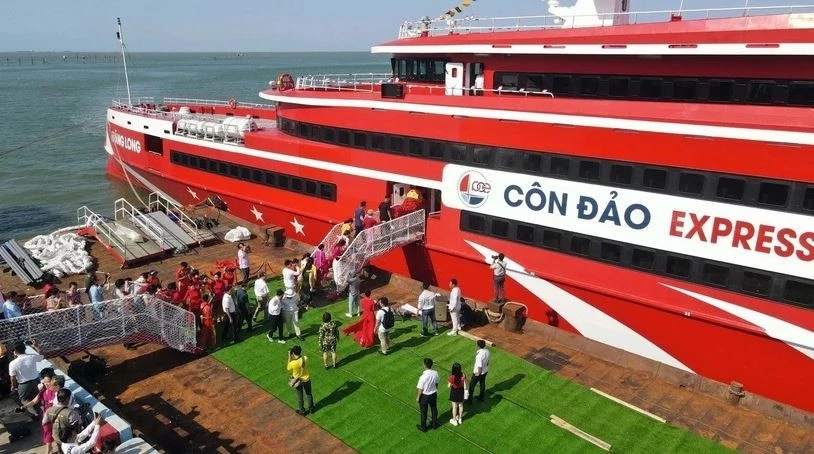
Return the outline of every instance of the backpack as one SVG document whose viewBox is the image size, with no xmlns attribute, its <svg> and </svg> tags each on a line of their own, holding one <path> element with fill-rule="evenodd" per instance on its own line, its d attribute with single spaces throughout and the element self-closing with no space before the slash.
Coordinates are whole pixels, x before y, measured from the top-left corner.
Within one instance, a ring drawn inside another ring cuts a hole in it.
<svg viewBox="0 0 814 454">
<path fill-rule="evenodd" d="M 395 318 L 392 310 L 388 308 L 387 310 L 383 310 L 382 326 L 388 330 L 394 327 L 395 323 Z"/>
<path fill-rule="evenodd" d="M 69 441 L 72 436 L 76 431 L 76 429 L 70 422 L 70 410 L 66 407 L 61 407 L 56 413 L 53 418 L 53 426 L 57 442 L 62 443 Z M 68 412 L 64 414 L 64 410 L 68 410 Z"/>
</svg>

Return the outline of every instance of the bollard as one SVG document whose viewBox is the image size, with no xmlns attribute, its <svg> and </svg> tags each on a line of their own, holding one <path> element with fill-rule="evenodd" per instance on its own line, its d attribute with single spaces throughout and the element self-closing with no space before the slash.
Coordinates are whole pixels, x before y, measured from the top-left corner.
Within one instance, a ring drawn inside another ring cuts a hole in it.
<svg viewBox="0 0 814 454">
<path fill-rule="evenodd" d="M 737 405 L 741 399 L 746 395 L 743 389 L 743 384 L 733 381 L 730 385 L 727 391 L 727 400 L 733 405 Z"/>
</svg>

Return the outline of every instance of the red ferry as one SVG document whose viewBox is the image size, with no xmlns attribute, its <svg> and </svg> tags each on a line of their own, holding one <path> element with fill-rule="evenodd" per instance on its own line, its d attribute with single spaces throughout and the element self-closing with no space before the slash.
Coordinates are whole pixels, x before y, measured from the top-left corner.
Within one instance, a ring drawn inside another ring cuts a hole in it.
<svg viewBox="0 0 814 454">
<path fill-rule="evenodd" d="M 412 186 L 423 195 L 422 239 L 371 260 L 377 267 L 442 286 L 457 276 L 465 296 L 488 301 L 492 296 L 490 257 L 502 251 L 508 259 L 507 297 L 527 304 L 530 318 L 725 384 L 737 379 L 748 391 L 813 412 L 814 331 L 814 71 L 814 7 L 765 7 L 628 13 L 627 0 L 580 0 L 570 9 L 549 1 L 550 16 L 462 20 L 454 14 L 402 24 L 397 40 L 373 47 L 371 52 L 392 54 L 391 71 L 385 74 L 283 76 L 258 96 L 274 104 L 165 99 L 160 109 L 150 102 L 115 103 L 107 112 L 108 171 L 183 204 L 194 204 L 216 194 L 229 212 L 253 223 L 284 226 L 288 237 L 316 245 L 364 200 L 373 208 L 388 194 L 398 206 Z"/>
</svg>

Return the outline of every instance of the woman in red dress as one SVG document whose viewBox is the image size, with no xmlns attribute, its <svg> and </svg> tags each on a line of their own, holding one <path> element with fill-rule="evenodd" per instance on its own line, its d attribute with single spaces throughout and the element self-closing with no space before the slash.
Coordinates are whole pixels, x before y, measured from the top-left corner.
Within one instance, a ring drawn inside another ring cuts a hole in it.
<svg viewBox="0 0 814 454">
<path fill-rule="evenodd" d="M 346 335 L 353 333 L 355 342 L 364 348 L 368 348 L 374 345 L 375 311 L 375 302 L 371 299 L 365 299 L 361 300 L 361 306 L 362 312 L 361 319 L 357 322 L 343 329 L 343 333 Z"/>
</svg>

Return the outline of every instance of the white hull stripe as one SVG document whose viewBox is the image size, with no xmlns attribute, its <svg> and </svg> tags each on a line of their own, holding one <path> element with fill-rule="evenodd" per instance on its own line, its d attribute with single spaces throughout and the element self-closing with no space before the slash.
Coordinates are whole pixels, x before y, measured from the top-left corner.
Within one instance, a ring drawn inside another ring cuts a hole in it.
<svg viewBox="0 0 814 454">
<path fill-rule="evenodd" d="M 426 113 L 449 116 L 456 116 L 566 125 L 670 134 L 697 136 L 780 143 L 814 145 L 814 133 L 765 129 L 745 128 L 666 122 L 572 115 L 476 108 L 357 99 L 317 98 L 271 94 L 260 92 L 259 96 L 265 99 L 285 103 L 314 106 L 342 107 Z"/>
<path fill-rule="evenodd" d="M 442 190 L 442 181 L 434 180 L 394 173 L 312 159 L 244 147 L 169 134 L 155 134 L 166 139 L 195 146 L 264 159 L 319 169 L 327 170 L 343 174 L 408 184 L 434 189 Z M 108 117 L 108 121 L 119 127 L 135 132 L 140 132 L 140 123 L 147 119 L 141 116 L 126 114 L 117 111 L 115 120 Z M 132 125 L 127 125 L 126 120 L 131 120 Z"/>
<path fill-rule="evenodd" d="M 814 332 L 766 314 L 746 308 L 712 297 L 662 283 L 666 287 L 708 304 L 753 324 L 764 330 L 768 336 L 781 341 L 814 360 Z"/>
<path fill-rule="evenodd" d="M 627 326 L 586 302 L 545 280 L 531 275 L 520 265 L 507 257 L 507 275 L 541 300 L 559 314 L 585 337 L 689 372 L 693 372 L 690 368 L 650 341 Z M 482 245 L 467 240 L 465 241 L 481 255 L 488 264 L 496 252 Z"/>
<path fill-rule="evenodd" d="M 507 55 L 549 55 L 553 54 L 580 55 L 741 55 L 748 56 L 771 55 L 814 55 L 814 43 L 748 43 L 726 44 L 697 44 L 676 42 L 678 43 L 646 44 L 523 44 L 503 45 L 481 44 L 419 45 L 389 45 L 375 46 L 371 48 L 371 53 L 404 54 L 484 54 Z"/>
</svg>

